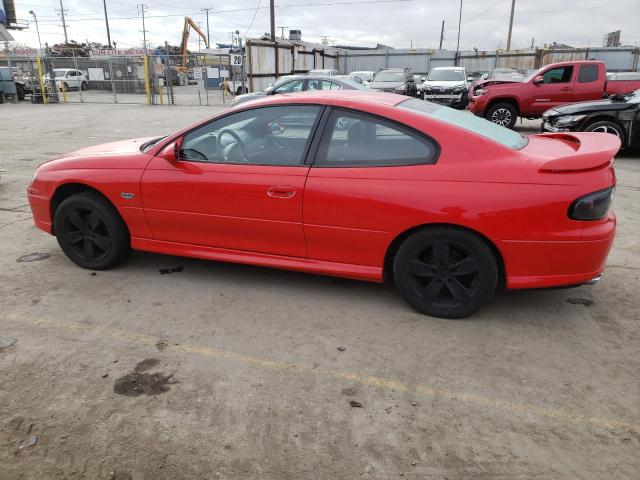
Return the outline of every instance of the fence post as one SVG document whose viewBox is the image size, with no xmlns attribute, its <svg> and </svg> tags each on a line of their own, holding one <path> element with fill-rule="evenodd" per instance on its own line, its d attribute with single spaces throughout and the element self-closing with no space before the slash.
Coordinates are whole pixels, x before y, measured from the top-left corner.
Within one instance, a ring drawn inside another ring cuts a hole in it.
<svg viewBox="0 0 640 480">
<path fill-rule="evenodd" d="M 113 73 L 112 66 L 111 57 L 108 57 L 109 72 L 111 87 L 112 85 L 112 92 L 114 100 L 114 103 L 118 104 L 117 97 L 114 81 L 113 78 Z"/>
<path fill-rule="evenodd" d="M 147 103 L 150 107 L 152 105 L 151 98 L 150 82 L 149 73 L 149 68 L 148 55 L 145 54 L 143 58 L 144 59 L 145 81 L 145 86 L 147 99 Z"/>
<path fill-rule="evenodd" d="M 46 93 L 45 87 L 44 76 L 41 57 L 39 55 L 36 59 L 40 89 L 41 95 L 43 99 L 43 104 L 48 104 L 47 91 Z"/>
</svg>

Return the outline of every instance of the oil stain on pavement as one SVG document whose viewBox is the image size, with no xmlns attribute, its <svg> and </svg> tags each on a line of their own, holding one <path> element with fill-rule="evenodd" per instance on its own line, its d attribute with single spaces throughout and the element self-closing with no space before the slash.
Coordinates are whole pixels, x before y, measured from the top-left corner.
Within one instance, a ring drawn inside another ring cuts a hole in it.
<svg viewBox="0 0 640 480">
<path fill-rule="evenodd" d="M 134 371 L 116 380 L 113 389 L 114 393 L 121 395 L 133 397 L 143 395 L 156 395 L 170 391 L 170 385 L 177 383 L 172 374 L 166 375 L 160 372 L 148 373 L 147 371 L 159 366 L 160 361 L 151 357 L 140 362 L 135 366 Z"/>
</svg>

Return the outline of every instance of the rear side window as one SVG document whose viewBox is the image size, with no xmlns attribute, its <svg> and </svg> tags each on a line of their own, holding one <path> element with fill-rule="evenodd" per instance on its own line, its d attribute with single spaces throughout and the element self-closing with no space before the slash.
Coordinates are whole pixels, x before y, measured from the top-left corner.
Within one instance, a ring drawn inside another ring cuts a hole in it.
<svg viewBox="0 0 640 480">
<path fill-rule="evenodd" d="M 598 65 L 581 65 L 579 69 L 578 83 L 587 83 L 595 81 L 598 79 Z"/>
<path fill-rule="evenodd" d="M 484 137 L 513 149 L 520 149 L 527 145 L 527 138 L 517 132 L 493 123 L 489 121 L 466 112 L 415 99 L 409 99 L 397 105 L 397 107 L 407 109 L 456 126 Z"/>
<path fill-rule="evenodd" d="M 316 166 L 332 167 L 396 166 L 435 163 L 438 151 L 438 146 L 434 141 L 403 126 L 380 118 L 346 110 L 335 109 L 330 116 L 326 127 L 324 136 L 317 155 Z"/>
</svg>

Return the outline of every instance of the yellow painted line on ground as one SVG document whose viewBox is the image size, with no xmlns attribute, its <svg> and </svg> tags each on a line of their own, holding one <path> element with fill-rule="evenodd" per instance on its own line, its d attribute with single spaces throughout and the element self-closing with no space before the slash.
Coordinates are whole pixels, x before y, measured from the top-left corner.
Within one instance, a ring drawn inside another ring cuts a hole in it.
<svg viewBox="0 0 640 480">
<path fill-rule="evenodd" d="M 349 381 L 386 390 L 405 391 L 414 391 L 429 397 L 454 401 L 478 406 L 487 407 L 500 411 L 556 419 L 569 423 L 586 424 L 611 430 L 624 429 L 640 433 L 640 425 L 627 422 L 622 420 L 576 414 L 566 410 L 512 402 L 507 400 L 486 397 L 455 390 L 408 384 L 394 379 L 360 374 L 353 372 L 314 368 L 281 361 L 262 358 L 236 352 L 198 345 L 181 344 L 167 346 L 173 350 L 211 358 L 235 361 L 240 364 L 274 370 L 296 371 L 302 374 L 312 374 L 321 375 L 331 378 Z M 39 325 L 70 332 L 81 332 L 102 333 L 113 338 L 121 338 L 136 344 L 154 347 L 160 338 L 116 328 L 81 324 L 70 322 L 38 318 L 26 318 L 10 316 L 3 319 L 25 324 Z"/>
</svg>

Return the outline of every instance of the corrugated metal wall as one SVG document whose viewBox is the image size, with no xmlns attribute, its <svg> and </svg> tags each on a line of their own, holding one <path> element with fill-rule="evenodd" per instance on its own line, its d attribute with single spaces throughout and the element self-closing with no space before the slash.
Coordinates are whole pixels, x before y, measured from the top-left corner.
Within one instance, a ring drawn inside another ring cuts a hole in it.
<svg viewBox="0 0 640 480">
<path fill-rule="evenodd" d="M 456 62 L 456 52 L 449 50 L 408 49 L 372 50 L 341 50 L 340 55 L 340 69 L 342 73 L 360 70 L 376 71 L 383 68 L 398 67 L 411 67 L 415 73 L 425 73 L 436 67 L 460 65 L 465 67 L 470 71 L 487 71 L 493 68 L 513 68 L 521 70 L 531 70 L 547 64 L 561 61 L 590 59 L 604 61 L 609 71 L 619 71 L 640 70 L 638 59 L 639 49 L 634 47 L 622 48 L 613 48 L 600 47 L 596 48 L 551 50 L 535 49 L 512 51 L 461 51 Z"/>
<path fill-rule="evenodd" d="M 277 45 L 278 66 L 276 71 L 276 47 L 272 43 L 258 40 L 250 41 L 246 43 L 247 51 L 247 73 L 250 91 L 258 91 L 263 90 L 281 76 L 302 73 L 318 68 L 337 69 L 339 62 L 336 49 L 330 47 L 324 48 L 319 48 L 307 45 L 292 44 L 286 43 Z"/>
</svg>

